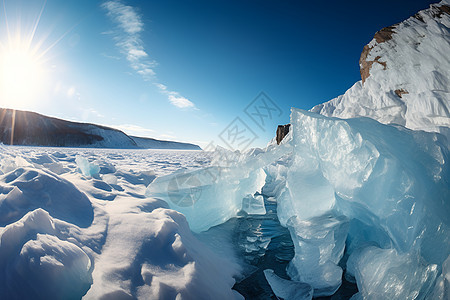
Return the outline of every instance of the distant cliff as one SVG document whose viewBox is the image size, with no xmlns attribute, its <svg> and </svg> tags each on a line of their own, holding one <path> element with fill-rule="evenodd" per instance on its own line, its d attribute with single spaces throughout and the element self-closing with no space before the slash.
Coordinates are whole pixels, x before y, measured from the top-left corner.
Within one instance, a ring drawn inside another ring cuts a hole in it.
<svg viewBox="0 0 450 300">
<path fill-rule="evenodd" d="M 132 149 L 136 148 L 151 149 L 178 149 L 201 150 L 199 146 L 193 144 L 159 140 L 147 138 L 132 137 L 119 130 L 94 124 L 73 122 L 46 116 L 32 112 L 0 108 L 0 142 L 5 144 L 39 146 L 66 147 L 118 148 Z"/>
<path fill-rule="evenodd" d="M 201 148 L 197 145 L 188 143 L 184 143 L 176 142 L 172 141 L 158 140 L 151 138 L 146 138 L 140 137 L 130 136 L 135 142 L 139 148 L 165 149 L 173 149 L 196 150 L 201 150 Z"/>
</svg>

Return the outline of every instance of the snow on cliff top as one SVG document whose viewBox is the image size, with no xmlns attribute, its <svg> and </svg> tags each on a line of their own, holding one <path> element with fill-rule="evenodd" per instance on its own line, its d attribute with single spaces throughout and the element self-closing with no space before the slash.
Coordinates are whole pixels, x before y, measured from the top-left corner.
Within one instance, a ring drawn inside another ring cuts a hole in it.
<svg viewBox="0 0 450 300">
<path fill-rule="evenodd" d="M 386 124 L 398 124 L 414 130 L 422 130 L 442 133 L 448 137 L 450 136 L 450 9 L 450 1 L 446 0 L 436 4 L 432 4 L 429 9 L 423 10 L 403 22 L 383 29 L 377 32 L 369 44 L 365 46 L 361 55 L 360 64 L 362 80 L 357 82 L 343 95 L 312 108 L 311 111 L 327 116 L 346 118 L 366 116 Z"/>
</svg>

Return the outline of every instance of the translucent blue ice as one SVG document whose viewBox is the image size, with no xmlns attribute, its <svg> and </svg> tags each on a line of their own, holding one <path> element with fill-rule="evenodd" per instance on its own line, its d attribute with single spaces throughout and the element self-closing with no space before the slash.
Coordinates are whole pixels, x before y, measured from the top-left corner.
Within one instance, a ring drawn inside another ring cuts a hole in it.
<svg viewBox="0 0 450 300">
<path fill-rule="evenodd" d="M 79 169 L 84 176 L 89 177 L 93 177 L 98 175 L 100 170 L 100 168 L 97 164 L 91 163 L 85 158 L 81 156 L 77 155 L 75 161 Z"/>
<path fill-rule="evenodd" d="M 260 191 L 276 198 L 278 216 L 281 224 L 289 229 L 295 248 L 295 255 L 286 272 L 296 282 L 306 283 L 313 288 L 315 297 L 333 294 L 340 287 L 342 275 L 357 282 L 359 292 L 354 298 L 384 298 L 409 299 L 413 294 L 421 298 L 436 295 L 437 299 L 444 299 L 448 292 L 448 263 L 444 264 L 450 253 L 450 197 L 449 142 L 443 135 L 407 129 L 401 126 L 385 125 L 369 118 L 341 119 L 328 117 L 297 109 L 291 109 L 291 132 L 282 145 L 270 145 L 264 150 L 238 156 L 231 166 L 213 166 L 203 169 L 157 178 L 147 189 L 147 196 L 159 197 L 167 201 L 171 207 L 185 214 L 193 230 L 201 231 L 224 222 L 243 209 L 248 212 L 263 211 L 254 195 Z M 344 260 L 350 257 L 347 271 Z"/>
</svg>

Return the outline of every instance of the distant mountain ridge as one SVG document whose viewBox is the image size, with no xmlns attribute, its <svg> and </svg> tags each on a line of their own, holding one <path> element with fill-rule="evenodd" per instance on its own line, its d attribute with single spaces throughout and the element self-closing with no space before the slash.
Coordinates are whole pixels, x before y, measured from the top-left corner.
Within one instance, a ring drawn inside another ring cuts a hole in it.
<svg viewBox="0 0 450 300">
<path fill-rule="evenodd" d="M 171 149 L 202 150 L 199 146 L 194 144 L 160 140 L 130 136 L 117 129 L 94 124 L 74 122 L 46 116 L 33 112 L 0 108 L 0 142 L 7 144 L 17 145 L 40 146 L 65 147 L 111 148 L 138 149 Z"/>
</svg>

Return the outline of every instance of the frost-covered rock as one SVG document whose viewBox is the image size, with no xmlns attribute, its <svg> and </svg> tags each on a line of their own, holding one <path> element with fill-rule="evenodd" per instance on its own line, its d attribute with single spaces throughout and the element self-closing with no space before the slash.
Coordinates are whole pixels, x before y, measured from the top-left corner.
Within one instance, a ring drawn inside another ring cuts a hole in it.
<svg viewBox="0 0 450 300">
<path fill-rule="evenodd" d="M 362 80 L 358 82 L 343 95 L 327 102 L 313 107 L 312 111 L 328 116 L 347 118 L 366 116 L 386 124 L 395 123 L 411 129 L 435 132 L 440 132 L 450 138 L 450 55 L 450 2 L 446 0 L 436 4 L 432 4 L 429 9 L 423 10 L 403 22 L 383 29 L 376 33 L 373 40 L 364 48 L 360 61 Z"/>
</svg>

